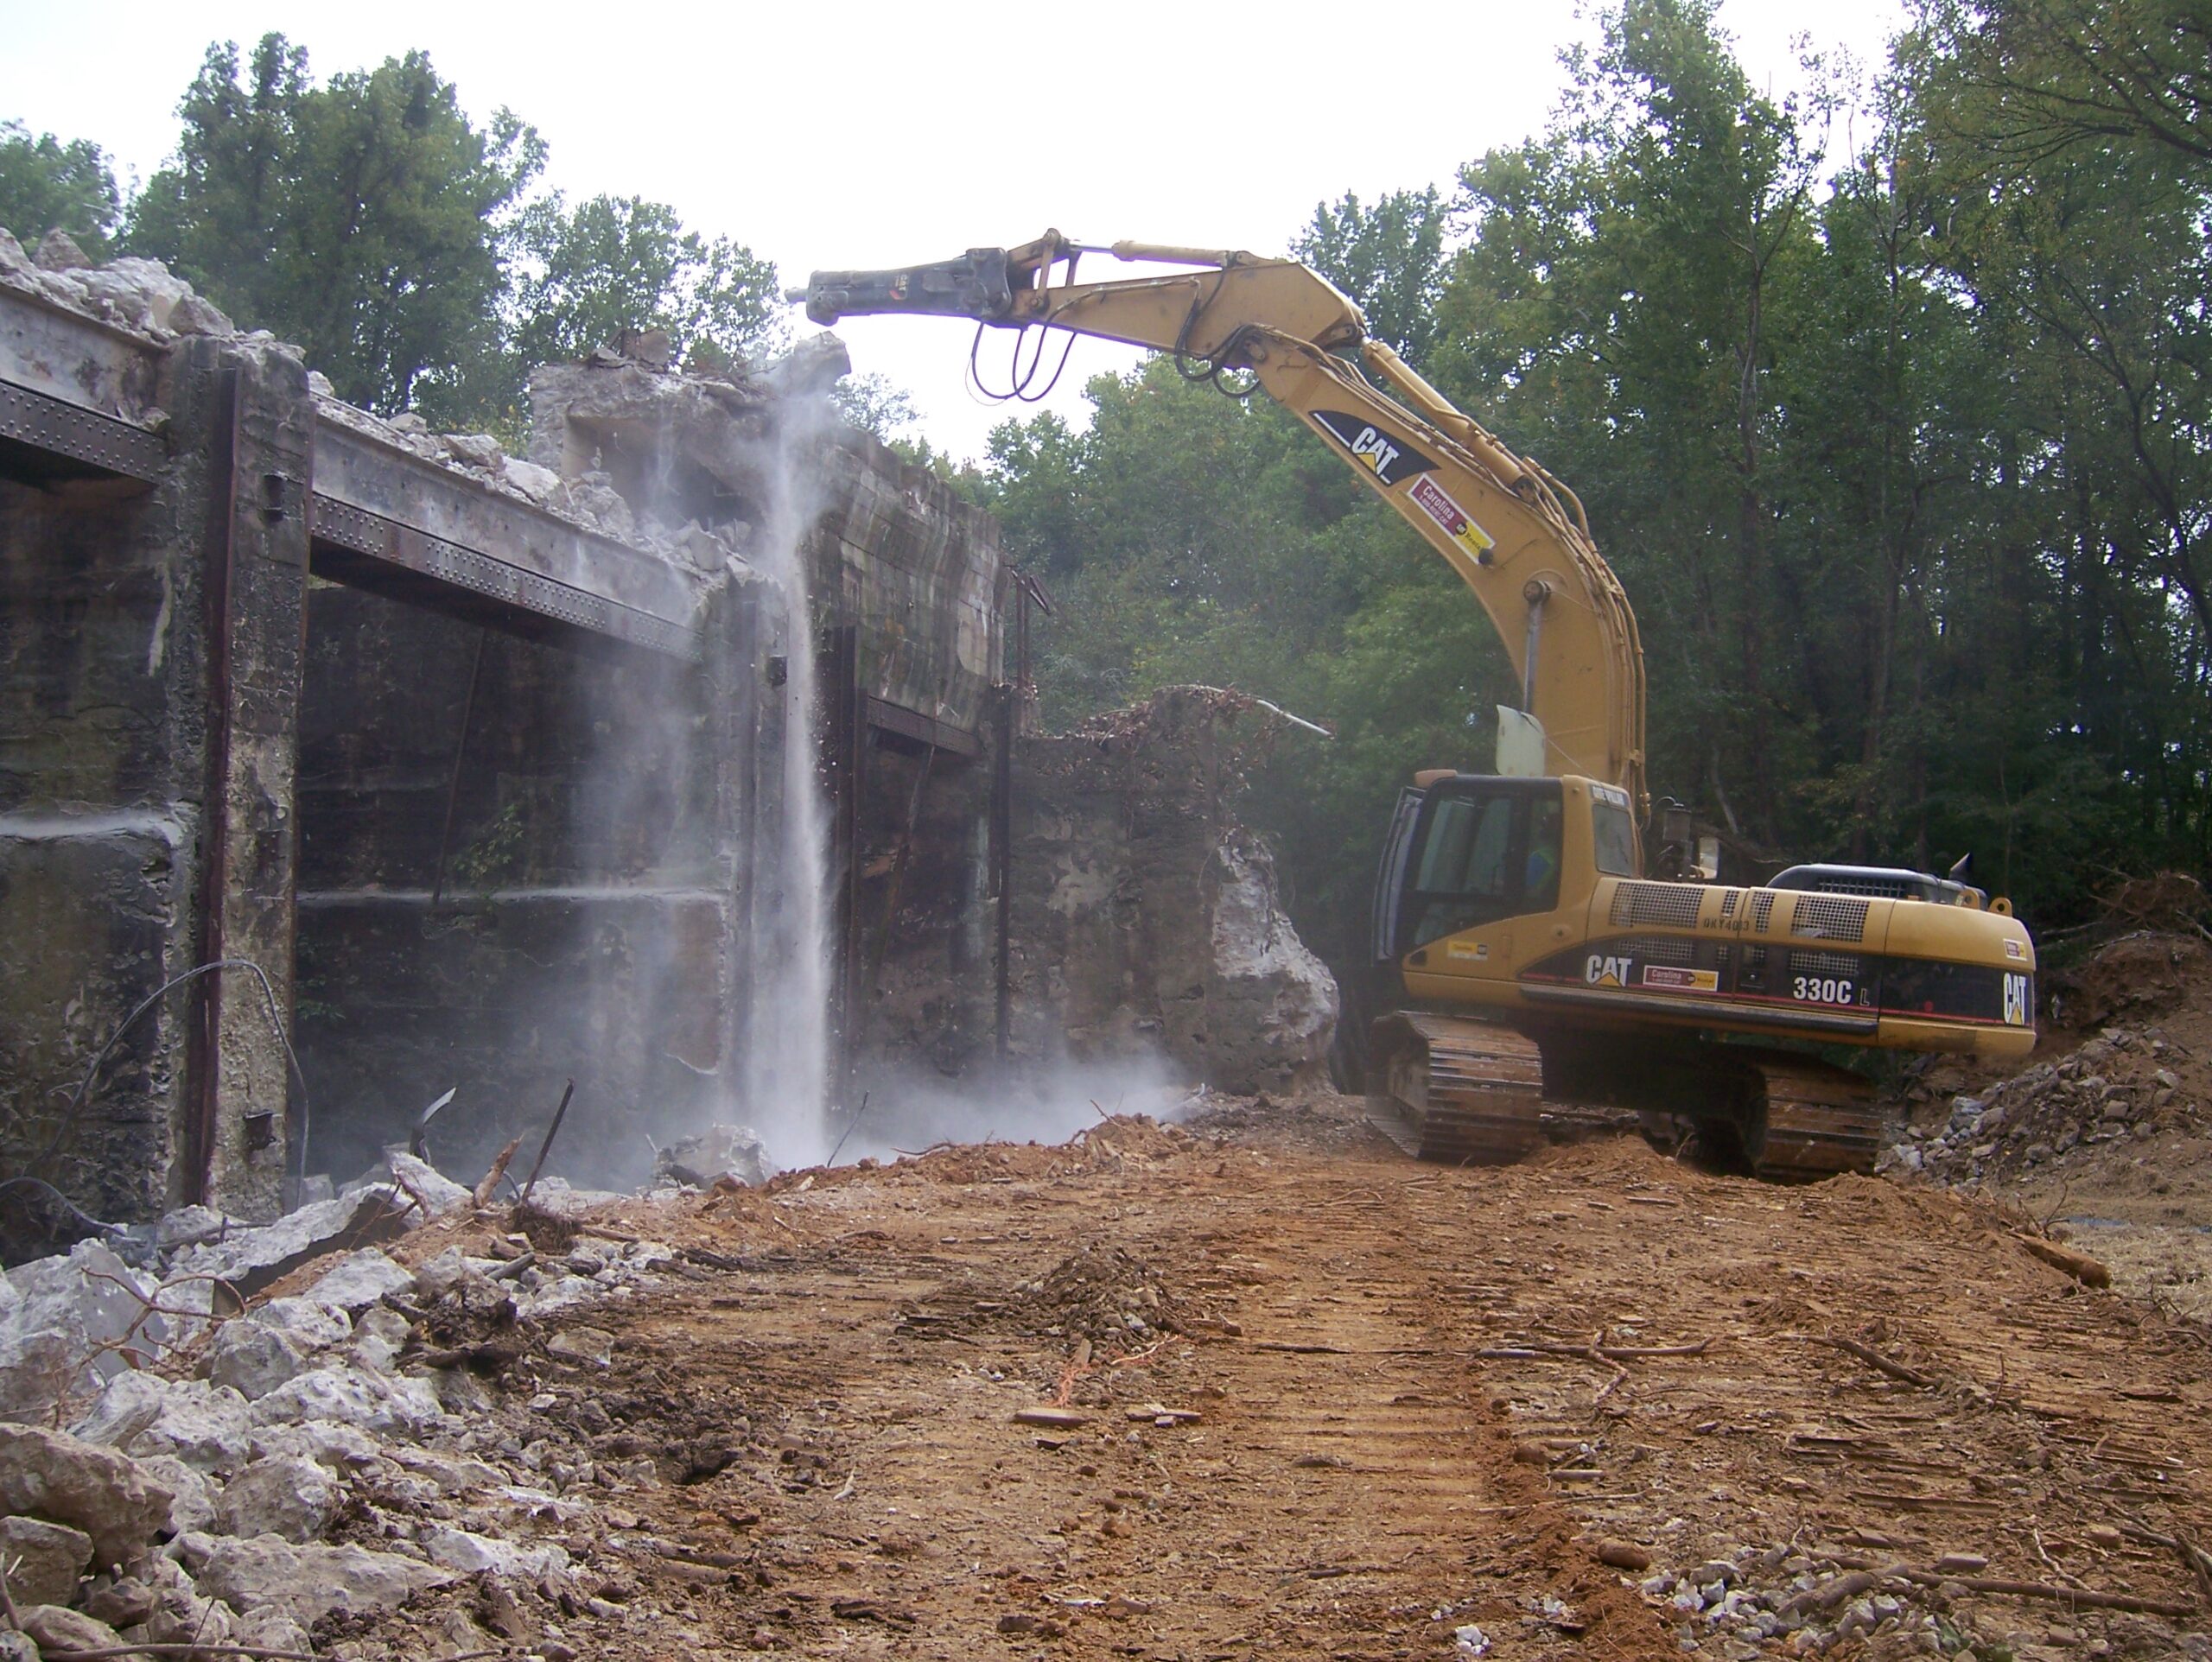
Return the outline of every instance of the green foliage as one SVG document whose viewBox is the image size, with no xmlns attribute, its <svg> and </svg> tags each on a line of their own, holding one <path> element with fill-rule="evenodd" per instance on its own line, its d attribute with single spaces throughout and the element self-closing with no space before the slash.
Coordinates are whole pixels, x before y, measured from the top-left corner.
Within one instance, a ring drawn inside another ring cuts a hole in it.
<svg viewBox="0 0 2212 1662">
<path fill-rule="evenodd" d="M 86 140 L 60 141 L 49 132 L 34 138 L 22 123 L 0 120 L 0 225 L 12 229 L 27 248 L 34 250 L 46 231 L 59 228 L 69 233 L 88 256 L 99 260 L 109 257 L 110 241 L 122 217 L 122 199 L 108 158 L 100 148 Z"/>
<path fill-rule="evenodd" d="M 509 304 L 513 320 L 509 349 L 522 366 L 576 358 L 594 348 L 658 328 L 667 333 L 677 357 L 726 365 L 759 353 L 775 336 L 783 315 L 775 268 L 725 237 L 710 241 L 684 227 L 675 210 L 664 203 L 601 195 L 571 206 L 558 193 L 531 203 L 520 214 L 512 238 L 518 269 Z"/>
<path fill-rule="evenodd" d="M 421 403 L 434 414 L 466 401 L 467 390 L 501 354 L 497 304 L 503 288 L 502 222 L 542 166 L 545 149 L 535 131 L 504 109 L 480 132 L 422 52 L 312 85 L 305 50 L 271 33 L 243 63 L 234 45 L 213 46 L 179 108 L 184 125 L 175 160 L 149 180 L 132 213 L 129 240 L 135 250 L 163 259 L 235 315 L 299 342 L 345 397 L 385 412 Z"/>
<path fill-rule="evenodd" d="M 1349 193 L 1334 204 L 1319 204 L 1306 229 L 1293 242 L 1291 252 L 1361 305 L 1370 334 L 1388 342 L 1416 367 L 1426 364 L 1437 339 L 1437 308 L 1444 287 L 1448 219 L 1440 190 L 1433 185 L 1420 191 L 1389 192 L 1370 208 Z"/>
</svg>

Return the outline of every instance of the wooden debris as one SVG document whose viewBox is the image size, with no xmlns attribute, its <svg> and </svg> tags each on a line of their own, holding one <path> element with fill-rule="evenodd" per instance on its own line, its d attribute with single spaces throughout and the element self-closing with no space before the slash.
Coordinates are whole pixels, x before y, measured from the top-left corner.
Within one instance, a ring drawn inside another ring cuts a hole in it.
<svg viewBox="0 0 2212 1662">
<path fill-rule="evenodd" d="M 523 1139 L 518 1135 L 507 1143 L 493 1162 L 485 1177 L 475 1188 L 473 1196 L 474 1203 L 479 1209 L 489 1206 L 501 1180 L 521 1144 Z"/>
<path fill-rule="evenodd" d="M 2103 1263 L 2041 1238 L 2017 1233 L 2012 1238 L 2038 1259 L 2066 1273 L 2086 1286 L 2101 1289 L 2111 1286 L 2111 1272 Z"/>
<path fill-rule="evenodd" d="M 1945 1553 L 1935 1562 L 1934 1569 L 1937 1573 L 1946 1575 L 1971 1575 L 1987 1568 L 1988 1559 L 1976 1553 Z"/>
<path fill-rule="evenodd" d="M 1157 1425 L 1166 1426 L 1198 1422 L 1202 1417 L 1198 1411 L 1171 1408 L 1162 1405 L 1154 1404 L 1125 1410 L 1125 1418 L 1132 1421 L 1149 1421 Z"/>
<path fill-rule="evenodd" d="M 1943 1576 L 1930 1570 L 1898 1570 L 1907 1579 L 1923 1585 L 1950 1583 L 1976 1593 L 1999 1594 L 2069 1604 L 2076 1608 L 2109 1609 L 2183 1619 L 2198 1614 L 2196 1603 L 1993 1577 Z"/>
<path fill-rule="evenodd" d="M 1650 1552 L 1632 1543 L 1614 1539 L 1606 1539 L 1599 1542 L 1594 1549 L 1594 1555 L 1599 1563 L 1611 1567 L 1631 1571 L 1641 1571 L 1649 1568 L 1652 1561 Z"/>
<path fill-rule="evenodd" d="M 1934 1379 L 1891 1359 L 1858 1341 L 1847 1336 L 1832 1335 L 1816 1335 L 1819 1342 L 1843 1350 L 1890 1377 L 1918 1388 L 1932 1388 L 1938 1383 Z"/>
</svg>

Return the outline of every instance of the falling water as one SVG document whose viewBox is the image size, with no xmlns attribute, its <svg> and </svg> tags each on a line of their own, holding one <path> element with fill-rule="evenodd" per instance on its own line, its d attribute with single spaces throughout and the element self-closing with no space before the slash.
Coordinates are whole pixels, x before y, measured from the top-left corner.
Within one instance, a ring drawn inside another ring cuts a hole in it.
<svg viewBox="0 0 2212 1662">
<path fill-rule="evenodd" d="M 747 1047 L 741 1114 L 757 1128 L 772 1160 L 783 1166 L 816 1164 L 826 1155 L 829 1074 L 828 815 L 813 731 L 817 672 L 805 542 L 822 503 L 817 435 L 804 430 L 779 433 L 766 474 L 772 495 L 750 557 L 774 585 L 783 599 L 783 649 L 788 669 L 783 687 L 780 845 L 770 916 L 758 919 L 752 1033 Z"/>
</svg>

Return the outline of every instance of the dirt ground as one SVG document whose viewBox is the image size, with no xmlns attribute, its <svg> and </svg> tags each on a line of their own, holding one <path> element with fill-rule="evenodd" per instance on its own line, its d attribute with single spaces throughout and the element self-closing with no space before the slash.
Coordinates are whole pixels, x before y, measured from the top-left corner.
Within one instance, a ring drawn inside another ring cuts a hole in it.
<svg viewBox="0 0 2212 1662">
<path fill-rule="evenodd" d="M 488 1381 L 476 1437 L 543 1473 L 543 1492 L 518 1491 L 515 1537 L 559 1540 L 581 1565 L 581 1589 L 519 1599 L 462 1586 L 372 1624 L 317 1633 L 336 1655 L 421 1658 L 505 1644 L 550 1658 L 716 1657 L 760 1650 L 925 1658 L 1750 1658 L 1771 1654 L 2209 1657 L 2183 1542 L 2211 1538 L 2212 1370 L 2205 1331 L 2135 1296 L 2087 1289 L 2017 1241 L 2018 1215 L 1925 1185 L 1854 1177 L 1793 1189 L 1690 1170 L 1629 1140 L 1560 1149 L 1510 1170 L 1414 1165 L 1369 1132 L 1345 1100 L 1230 1105 L 1196 1132 L 1114 1119 L 1071 1145 L 947 1148 L 887 1167 L 786 1176 L 769 1188 L 611 1208 L 593 1227 L 668 1242 L 685 1279 L 619 1312 L 578 1312 L 613 1335 L 607 1365 L 550 1352 L 552 1323 Z M 362 1538 L 411 1526 L 397 1496 L 358 1520 Z M 407 1255 L 426 1257 L 457 1237 L 452 1227 L 420 1231 Z"/>
</svg>

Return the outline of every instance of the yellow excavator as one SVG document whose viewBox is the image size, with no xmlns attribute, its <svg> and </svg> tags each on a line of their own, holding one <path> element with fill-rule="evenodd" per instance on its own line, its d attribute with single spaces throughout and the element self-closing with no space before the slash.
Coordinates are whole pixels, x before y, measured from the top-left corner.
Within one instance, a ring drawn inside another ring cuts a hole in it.
<svg viewBox="0 0 2212 1662">
<path fill-rule="evenodd" d="M 984 327 L 1056 328 L 1170 352 L 1183 372 L 1239 394 L 1261 388 L 1302 420 L 1457 571 L 1496 627 L 1520 682 L 1517 707 L 1500 707 L 1493 772 L 1424 771 L 1400 796 L 1375 888 L 1372 956 L 1395 1006 L 1371 1025 L 1366 1084 L 1371 1117 L 1412 1153 L 1451 1162 L 1503 1162 L 1588 1126 L 1637 1124 L 1656 1139 L 1688 1134 L 1739 1154 L 1762 1177 L 1792 1181 L 1872 1168 L 1882 1127 L 1872 1087 L 1860 1075 L 1777 1042 L 2007 1056 L 2033 1047 L 2035 947 L 2007 904 L 1950 877 L 1884 867 L 1799 865 L 1754 887 L 1717 883 L 1717 849 L 1678 808 L 1665 810 L 1648 861 L 1644 672 L 1635 616 L 1572 491 L 1452 405 L 1383 342 L 1369 337 L 1357 306 L 1302 263 L 1228 251 L 1125 243 L 1094 248 L 1048 232 L 1035 242 L 899 270 L 816 272 L 802 294 L 811 320 L 899 313 L 967 317 Z M 1086 282 L 1076 272 L 1084 257 L 1173 269 Z"/>
</svg>

